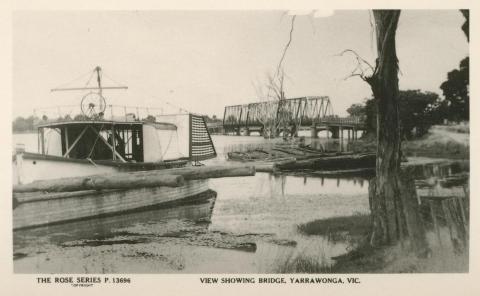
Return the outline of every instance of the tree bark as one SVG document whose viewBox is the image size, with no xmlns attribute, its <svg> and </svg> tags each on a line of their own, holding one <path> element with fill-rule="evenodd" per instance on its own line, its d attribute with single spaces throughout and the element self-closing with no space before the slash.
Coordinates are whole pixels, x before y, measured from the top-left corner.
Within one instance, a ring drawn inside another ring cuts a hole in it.
<svg viewBox="0 0 480 296">
<path fill-rule="evenodd" d="M 414 184 L 407 174 L 400 174 L 401 146 L 398 99 L 399 90 L 398 85 L 398 60 L 396 54 L 395 35 L 400 14 L 400 10 L 373 10 L 375 22 L 378 57 L 374 74 L 365 80 L 370 84 L 377 107 L 377 145 L 376 178 L 370 182 L 370 204 L 373 226 L 371 240 L 371 245 L 391 245 L 408 238 L 412 241 L 412 246 L 422 249 L 426 247 L 425 232 L 419 218 Z"/>
</svg>

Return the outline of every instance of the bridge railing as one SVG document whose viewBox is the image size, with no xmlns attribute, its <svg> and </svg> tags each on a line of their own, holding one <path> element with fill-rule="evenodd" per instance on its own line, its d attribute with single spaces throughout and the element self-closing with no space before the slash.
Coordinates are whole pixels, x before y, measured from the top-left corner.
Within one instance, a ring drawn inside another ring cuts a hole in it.
<svg viewBox="0 0 480 296">
<path fill-rule="evenodd" d="M 352 116 L 350 117 L 327 117 L 319 119 L 318 123 L 323 124 L 327 124 L 346 125 L 362 125 L 366 122 L 360 117 L 356 117 Z"/>
</svg>

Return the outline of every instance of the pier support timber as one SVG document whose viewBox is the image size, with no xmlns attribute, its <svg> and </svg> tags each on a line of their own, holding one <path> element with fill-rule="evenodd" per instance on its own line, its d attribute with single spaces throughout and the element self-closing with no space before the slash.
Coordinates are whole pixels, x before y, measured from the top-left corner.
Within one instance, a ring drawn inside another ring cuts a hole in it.
<svg viewBox="0 0 480 296">
<path fill-rule="evenodd" d="M 311 138 L 318 138 L 318 131 L 316 126 L 313 126 L 310 128 L 311 132 Z"/>
<path fill-rule="evenodd" d="M 339 127 L 340 133 L 340 142 L 339 149 L 340 147 L 340 151 L 341 153 L 344 149 L 343 145 L 344 143 L 343 127 Z"/>
<path fill-rule="evenodd" d="M 332 134 L 332 139 L 339 139 L 339 131 L 340 127 L 329 127 L 328 131 L 329 130 L 331 130 Z"/>
</svg>

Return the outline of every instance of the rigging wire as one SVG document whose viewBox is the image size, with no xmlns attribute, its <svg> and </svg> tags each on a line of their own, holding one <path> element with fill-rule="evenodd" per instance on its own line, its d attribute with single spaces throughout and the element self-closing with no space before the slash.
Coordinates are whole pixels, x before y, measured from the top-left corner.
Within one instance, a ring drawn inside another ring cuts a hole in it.
<svg viewBox="0 0 480 296">
<path fill-rule="evenodd" d="M 87 74 L 91 74 L 92 71 L 91 70 L 86 73 L 82 74 L 76 78 L 66 83 L 60 85 L 54 88 L 54 89 L 57 88 L 61 88 L 66 86 L 72 83 L 73 82 L 80 80 L 80 78 L 84 78 L 82 77 L 89 75 Z"/>
<path fill-rule="evenodd" d="M 95 72 L 95 70 L 91 71 L 91 74 L 84 87 L 87 87 L 89 84 Z"/>
<path fill-rule="evenodd" d="M 108 78 L 109 80 L 118 86 L 122 86 L 122 84 L 117 82 L 117 81 L 113 79 L 109 76 L 103 71 L 102 72 L 102 77 Z"/>
</svg>

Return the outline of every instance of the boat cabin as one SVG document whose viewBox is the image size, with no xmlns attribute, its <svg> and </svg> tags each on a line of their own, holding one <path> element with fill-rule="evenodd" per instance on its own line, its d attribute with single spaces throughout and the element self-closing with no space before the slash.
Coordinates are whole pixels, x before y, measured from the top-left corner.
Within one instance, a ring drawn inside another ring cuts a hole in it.
<svg viewBox="0 0 480 296">
<path fill-rule="evenodd" d="M 205 122 L 202 116 L 190 114 L 182 114 L 178 115 L 170 115 L 156 116 L 154 120 L 145 121 L 95 120 L 75 120 L 46 123 L 38 125 L 38 148 L 40 154 L 73 159 L 87 159 L 91 161 L 110 161 L 126 163 L 131 162 L 143 163 L 148 162 L 158 162 L 183 159 L 184 160 L 199 161 L 216 157 L 216 152 Z"/>
</svg>

